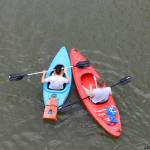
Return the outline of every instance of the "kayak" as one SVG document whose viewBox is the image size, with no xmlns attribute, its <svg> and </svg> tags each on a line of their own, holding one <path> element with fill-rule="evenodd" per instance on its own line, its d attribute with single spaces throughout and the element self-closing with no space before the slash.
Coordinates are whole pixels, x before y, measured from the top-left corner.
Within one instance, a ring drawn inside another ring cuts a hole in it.
<svg viewBox="0 0 150 150">
<path fill-rule="evenodd" d="M 105 131 L 114 137 L 119 137 L 121 134 L 122 129 L 121 128 L 121 124 L 119 111 L 112 96 L 110 94 L 107 101 L 103 103 L 95 104 L 90 100 L 90 99 L 85 93 L 82 87 L 83 86 L 89 89 L 91 85 L 94 89 L 96 86 L 95 75 L 97 78 L 101 78 L 101 74 L 97 72 L 91 64 L 87 67 L 80 68 L 76 67 L 73 67 L 72 70 L 74 81 L 79 95 L 82 102 L 89 113 L 92 117 L 101 127 L 105 129 Z M 70 52 L 70 58 L 71 64 L 72 66 L 76 65 L 79 61 L 87 61 L 87 58 L 80 53 L 77 49 L 73 48 Z"/>
<path fill-rule="evenodd" d="M 43 97 L 44 101 L 45 109 L 43 116 L 43 119 L 50 119 L 55 121 L 57 120 L 56 115 L 57 115 L 57 111 L 58 107 L 59 107 L 63 106 L 70 92 L 71 87 L 72 83 L 72 73 L 70 65 L 70 60 L 67 51 L 68 50 L 64 47 L 62 47 L 58 52 L 51 63 L 48 68 L 48 70 L 46 74 L 46 77 L 49 77 L 52 73 L 54 69 L 57 65 L 61 65 L 65 68 L 67 68 L 67 72 L 70 82 L 67 84 L 65 84 L 63 89 L 61 90 L 55 90 L 49 89 L 49 83 L 44 83 L 43 86 Z"/>
</svg>

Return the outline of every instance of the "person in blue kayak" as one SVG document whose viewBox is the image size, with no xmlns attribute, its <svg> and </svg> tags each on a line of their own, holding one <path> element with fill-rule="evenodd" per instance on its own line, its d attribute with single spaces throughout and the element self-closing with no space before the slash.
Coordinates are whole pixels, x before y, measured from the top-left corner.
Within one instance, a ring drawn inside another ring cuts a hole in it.
<svg viewBox="0 0 150 150">
<path fill-rule="evenodd" d="M 90 98 L 91 100 L 94 104 L 103 103 L 107 101 L 109 97 L 109 95 L 112 95 L 111 87 L 105 87 L 105 83 L 104 80 L 100 79 L 98 79 L 96 80 L 95 78 L 96 88 L 92 88 L 91 84 L 90 86 L 89 84 L 90 88 L 88 90 L 86 87 L 82 86 L 85 92 Z"/>
<path fill-rule="evenodd" d="M 44 70 L 43 73 L 41 80 L 42 83 L 48 83 L 49 81 L 49 89 L 60 90 L 62 90 L 64 88 L 64 84 L 70 83 L 69 82 L 69 78 L 67 73 L 66 68 L 62 68 L 62 65 L 57 65 L 54 70 L 53 72 L 49 77 L 45 78 L 46 72 L 48 72 Z"/>
</svg>

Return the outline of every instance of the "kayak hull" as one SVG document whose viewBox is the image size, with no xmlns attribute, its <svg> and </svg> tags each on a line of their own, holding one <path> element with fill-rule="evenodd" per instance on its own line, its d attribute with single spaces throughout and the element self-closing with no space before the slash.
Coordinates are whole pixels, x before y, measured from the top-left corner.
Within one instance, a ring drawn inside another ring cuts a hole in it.
<svg viewBox="0 0 150 150">
<path fill-rule="evenodd" d="M 101 127 L 105 129 L 105 131 L 114 137 L 119 137 L 121 134 L 121 123 L 120 118 L 119 111 L 116 106 L 115 102 L 112 96 L 110 95 L 107 102 L 100 104 L 96 104 L 92 103 L 90 99 L 85 97 L 87 97 L 87 96 L 83 90 L 82 85 L 89 89 L 89 86 L 96 87 L 94 76 L 101 78 L 101 74 L 96 71 L 92 65 L 91 65 L 88 67 L 81 68 L 73 67 L 72 70 L 73 76 L 76 87 L 81 100 L 84 105 L 89 113 L 92 117 Z M 86 61 L 87 59 L 86 57 L 81 54 L 78 50 L 74 48 L 75 49 L 71 49 L 70 53 L 70 57 L 71 65 L 73 66 L 79 62 L 80 61 Z M 106 108 L 111 107 L 109 106 L 114 106 L 116 111 L 117 111 L 116 118 L 118 122 L 118 123 L 114 125 L 115 124 L 110 123 L 104 119 L 106 119 L 105 113 Z"/>
<path fill-rule="evenodd" d="M 57 103 L 57 107 L 59 107 L 63 105 L 64 105 L 65 102 L 69 94 L 71 88 L 72 82 L 72 73 L 71 68 L 67 68 L 67 72 L 70 80 L 69 84 L 66 84 L 65 88 L 62 90 L 50 90 L 48 87 L 48 83 L 44 83 L 43 86 L 43 94 L 44 104 L 45 106 L 48 105 L 49 101 L 52 97 L 54 94 L 56 97 L 58 102 Z M 51 63 L 48 68 L 48 72 L 46 73 L 46 77 L 49 77 L 55 67 L 59 64 L 64 66 L 65 67 L 69 67 L 70 65 L 70 61 L 67 51 L 68 50 L 64 47 L 62 47 L 58 52 Z"/>
</svg>

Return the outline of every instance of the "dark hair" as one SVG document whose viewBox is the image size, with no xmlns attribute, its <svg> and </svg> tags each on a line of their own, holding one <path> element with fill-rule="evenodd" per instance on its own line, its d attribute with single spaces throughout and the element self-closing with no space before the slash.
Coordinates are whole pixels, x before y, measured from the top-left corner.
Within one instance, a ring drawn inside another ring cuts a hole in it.
<svg viewBox="0 0 150 150">
<path fill-rule="evenodd" d="M 58 75 L 60 75 L 62 71 L 62 65 L 57 65 L 55 68 L 55 73 Z"/>
<path fill-rule="evenodd" d="M 98 86 L 100 87 L 104 87 L 105 85 L 105 81 L 101 78 L 102 79 L 98 79 L 97 82 Z"/>
</svg>

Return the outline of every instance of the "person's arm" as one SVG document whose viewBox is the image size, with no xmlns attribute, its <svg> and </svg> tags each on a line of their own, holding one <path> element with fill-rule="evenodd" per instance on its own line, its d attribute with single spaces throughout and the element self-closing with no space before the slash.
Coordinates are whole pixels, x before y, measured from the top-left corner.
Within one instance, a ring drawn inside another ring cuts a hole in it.
<svg viewBox="0 0 150 150">
<path fill-rule="evenodd" d="M 90 87 L 89 92 L 89 96 L 92 97 L 94 96 L 92 86 L 93 85 L 89 84 L 89 89 Z"/>
<path fill-rule="evenodd" d="M 95 74 L 93 77 L 94 78 L 96 89 L 97 87 L 97 80 Z"/>
<path fill-rule="evenodd" d="M 91 86 L 90 84 L 89 87 L 90 85 L 90 89 L 88 89 L 82 85 L 82 87 L 87 96 L 93 97 L 94 96 L 92 87 Z"/>
<path fill-rule="evenodd" d="M 69 76 L 68 76 L 66 68 L 64 68 L 64 72 L 66 76 L 66 79 L 68 80 L 68 84 L 70 81 Z"/>
<path fill-rule="evenodd" d="M 84 91 L 86 94 L 86 95 L 90 96 L 90 92 L 89 91 L 91 90 L 89 90 L 82 85 L 82 87 Z"/>
<path fill-rule="evenodd" d="M 112 95 L 112 91 L 110 86 L 110 95 Z"/>
<path fill-rule="evenodd" d="M 41 79 L 41 83 L 45 83 L 45 79 L 46 71 L 44 69 Z"/>
</svg>

